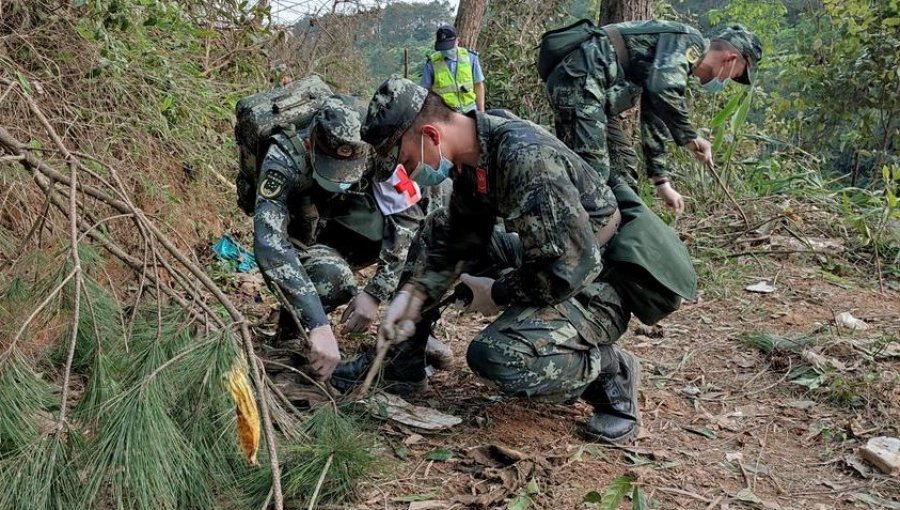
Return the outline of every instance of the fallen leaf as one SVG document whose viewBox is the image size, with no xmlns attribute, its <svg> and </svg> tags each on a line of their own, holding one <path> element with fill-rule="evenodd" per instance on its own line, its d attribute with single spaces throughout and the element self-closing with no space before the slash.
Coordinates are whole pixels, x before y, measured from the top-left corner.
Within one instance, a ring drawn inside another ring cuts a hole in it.
<svg viewBox="0 0 900 510">
<path fill-rule="evenodd" d="M 855 317 L 849 312 L 842 312 L 836 315 L 836 323 L 852 331 L 861 331 L 869 329 L 869 325 L 863 321 Z"/>
<path fill-rule="evenodd" d="M 395 497 L 391 498 L 392 501 L 397 502 L 418 502 L 430 500 L 436 496 L 436 492 L 429 492 L 427 493 L 420 493 L 403 496 Z"/>
<path fill-rule="evenodd" d="M 784 405 L 791 407 L 799 409 L 804 409 L 802 410 L 808 409 L 816 405 L 817 402 L 809 400 L 800 400 L 796 401 L 792 401 Z"/>
<path fill-rule="evenodd" d="M 853 495 L 857 500 L 871 504 L 876 505 L 876 508 L 885 509 L 896 510 L 900 509 L 900 502 L 879 497 L 866 493 L 857 493 Z"/>
<path fill-rule="evenodd" d="M 745 290 L 750 292 L 767 294 L 774 293 L 776 289 L 773 284 L 766 281 L 761 281 L 754 284 L 746 286 Z"/>
<path fill-rule="evenodd" d="M 443 461 L 449 460 L 454 455 L 452 451 L 447 449 L 437 449 L 426 453 L 424 456 L 425 460 Z"/>
<path fill-rule="evenodd" d="M 450 507 L 450 502 L 443 500 L 427 500 L 429 501 L 411 502 L 407 510 L 442 510 Z"/>
<path fill-rule="evenodd" d="M 461 418 L 440 412 L 430 408 L 411 404 L 396 395 L 379 392 L 367 402 L 372 413 L 382 418 L 391 420 L 423 430 L 442 430 L 456 426 L 462 422 Z"/>
<path fill-rule="evenodd" d="M 725 457 L 726 461 L 730 462 L 743 460 L 743 456 L 741 452 L 726 452 L 726 453 Z"/>
<path fill-rule="evenodd" d="M 844 457 L 844 463 L 858 473 L 862 478 L 868 479 L 872 477 L 873 473 L 873 469 L 868 465 L 856 454 L 851 454 Z"/>
<path fill-rule="evenodd" d="M 404 439 L 403 443 L 408 446 L 410 446 L 419 443 L 425 438 L 421 435 L 417 434 L 413 434 Z"/>
<path fill-rule="evenodd" d="M 702 427 L 686 426 L 681 426 L 684 430 L 703 436 L 710 439 L 714 439 L 717 437 L 717 433 L 707 428 Z"/>
</svg>

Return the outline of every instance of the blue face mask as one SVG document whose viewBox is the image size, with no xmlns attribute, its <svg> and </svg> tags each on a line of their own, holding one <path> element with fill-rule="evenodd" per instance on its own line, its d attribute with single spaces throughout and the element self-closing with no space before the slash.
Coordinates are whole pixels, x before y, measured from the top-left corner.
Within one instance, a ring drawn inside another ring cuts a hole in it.
<svg viewBox="0 0 900 510">
<path fill-rule="evenodd" d="M 457 59 L 457 48 L 453 48 L 446 50 L 442 50 L 442 54 L 446 59 L 455 60 Z"/>
<path fill-rule="evenodd" d="M 450 172 L 454 166 L 453 162 L 443 156 L 440 144 L 438 146 L 440 158 L 439 166 L 436 169 L 424 162 L 424 133 L 420 139 L 421 154 L 419 163 L 410 178 L 421 187 L 435 186 L 439 184 L 450 177 Z"/>
<path fill-rule="evenodd" d="M 351 187 L 353 183 L 335 182 L 322 177 L 314 170 L 312 174 L 315 181 L 320 187 L 329 192 L 336 193 L 344 193 Z"/>
<path fill-rule="evenodd" d="M 722 91 L 726 86 L 734 69 L 736 63 L 737 62 L 733 61 L 729 72 L 724 79 L 720 79 L 718 75 L 714 78 L 707 82 L 701 85 L 706 91 L 712 93 L 716 93 Z"/>
</svg>

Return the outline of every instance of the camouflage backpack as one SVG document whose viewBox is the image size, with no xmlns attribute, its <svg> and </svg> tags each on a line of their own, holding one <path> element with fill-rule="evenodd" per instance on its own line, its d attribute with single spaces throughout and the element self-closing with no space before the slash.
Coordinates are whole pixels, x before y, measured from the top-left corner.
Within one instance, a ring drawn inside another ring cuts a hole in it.
<svg viewBox="0 0 900 510">
<path fill-rule="evenodd" d="M 299 141 L 295 136 L 297 132 L 307 127 L 325 98 L 331 95 L 332 91 L 318 75 L 312 75 L 271 91 L 262 92 L 243 98 L 237 102 L 236 111 L 235 137 L 240 155 L 240 165 L 235 181 L 238 205 L 247 215 L 252 215 L 255 208 L 257 181 L 260 165 L 273 140 L 272 136 L 281 133 L 286 134 L 292 142 Z"/>
</svg>

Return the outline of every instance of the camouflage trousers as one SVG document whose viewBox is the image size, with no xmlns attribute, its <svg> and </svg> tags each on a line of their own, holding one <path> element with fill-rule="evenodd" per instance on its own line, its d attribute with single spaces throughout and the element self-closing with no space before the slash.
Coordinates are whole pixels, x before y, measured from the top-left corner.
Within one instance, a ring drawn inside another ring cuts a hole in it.
<svg viewBox="0 0 900 510">
<path fill-rule="evenodd" d="M 553 110 L 556 136 L 581 157 L 605 179 L 616 176 L 632 187 L 636 186 L 638 175 L 638 157 L 630 137 L 624 130 L 621 116 L 608 114 L 607 79 L 602 69 L 590 73 L 572 72 L 566 65 L 558 65 L 547 78 L 547 88 L 550 105 Z M 574 58 L 582 57 L 581 52 L 577 51 L 570 56 Z"/>
<path fill-rule="evenodd" d="M 535 307 L 512 305 L 472 340 L 467 350 L 467 363 L 475 374 L 494 384 L 504 393 L 547 401 L 562 402 L 577 398 L 601 373 L 614 373 L 618 367 L 612 345 L 626 330 L 630 312 L 612 286 L 601 278 L 594 282 L 575 297 L 553 306 Z M 496 230 L 483 259 L 470 262 L 465 270 L 473 274 L 495 277 L 522 263 L 522 245 L 517 235 Z M 424 256 L 433 238 L 432 232 L 436 225 L 447 221 L 445 211 L 437 211 L 428 217 L 413 242 L 407 265 L 421 263 L 414 258 Z M 424 320 L 430 322 L 429 326 L 419 328 L 411 341 L 425 341 L 440 313 L 426 313 Z M 426 302 L 425 309 L 434 305 Z"/>
<path fill-rule="evenodd" d="M 358 288 L 353 269 L 345 258 L 335 249 L 327 245 L 317 244 L 297 251 L 300 262 L 315 287 L 326 314 L 347 303 L 357 294 Z M 283 306 L 280 314 L 277 339 L 279 343 L 298 337 L 298 329 L 290 311 Z"/>
</svg>

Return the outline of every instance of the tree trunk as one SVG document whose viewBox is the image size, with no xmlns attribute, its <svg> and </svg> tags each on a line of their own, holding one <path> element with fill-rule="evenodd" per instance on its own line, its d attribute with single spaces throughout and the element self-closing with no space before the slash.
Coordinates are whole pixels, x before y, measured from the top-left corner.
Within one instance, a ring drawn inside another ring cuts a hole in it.
<svg viewBox="0 0 900 510">
<path fill-rule="evenodd" d="M 459 46 L 472 49 L 477 49 L 477 43 L 483 17 L 487 6 L 488 0 L 460 0 L 454 27 L 457 29 Z"/>
<path fill-rule="evenodd" d="M 599 22 L 601 26 L 606 24 L 615 23 L 626 21 L 651 19 L 652 15 L 652 4 L 650 0 L 601 0 L 600 15 Z"/>
</svg>

